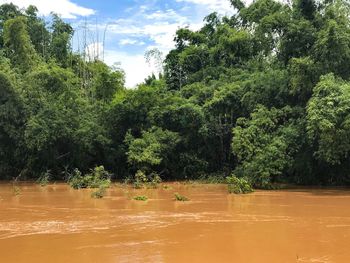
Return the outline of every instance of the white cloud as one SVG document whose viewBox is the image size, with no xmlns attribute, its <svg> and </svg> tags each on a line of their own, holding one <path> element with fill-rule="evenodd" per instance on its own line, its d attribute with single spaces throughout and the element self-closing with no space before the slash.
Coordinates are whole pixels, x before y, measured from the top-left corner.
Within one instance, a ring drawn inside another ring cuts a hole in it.
<svg viewBox="0 0 350 263">
<path fill-rule="evenodd" d="M 211 12 L 216 11 L 221 14 L 230 14 L 235 11 L 231 6 L 229 0 L 174 0 L 177 2 L 182 2 L 183 7 L 178 10 L 170 9 L 160 10 L 158 6 L 152 1 L 147 1 L 147 5 L 135 6 L 125 9 L 126 16 L 112 20 L 108 20 L 98 26 L 98 30 L 102 32 L 106 31 L 106 48 L 104 54 L 104 60 L 108 65 L 112 65 L 117 62 L 121 62 L 121 68 L 126 72 L 126 87 L 134 87 L 140 83 L 153 72 L 159 72 L 154 65 L 150 66 L 146 61 L 144 57 L 145 51 L 152 48 L 157 48 L 165 55 L 175 46 L 174 39 L 177 29 L 188 26 L 191 30 L 199 30 L 203 25 L 203 18 Z M 95 54 L 97 48 L 94 44 L 89 46 L 90 53 Z M 97 25 L 92 22 L 90 27 L 95 28 Z M 102 50 L 100 46 L 98 50 Z M 123 51 L 118 50 L 119 47 Z"/>
<path fill-rule="evenodd" d="M 86 55 L 86 59 L 90 61 L 96 60 L 97 59 L 101 59 L 103 56 L 103 43 L 101 42 L 97 42 L 99 43 L 92 43 L 86 46 L 85 51 Z"/>
<path fill-rule="evenodd" d="M 211 12 L 217 12 L 221 14 L 225 14 L 232 13 L 233 11 L 233 9 L 231 5 L 229 0 L 176 0 L 176 2 L 185 2 L 197 5 L 198 6 L 200 6 L 206 9 Z"/>
<path fill-rule="evenodd" d="M 28 6 L 33 5 L 37 7 L 41 15 L 49 15 L 52 11 L 60 15 L 64 18 L 74 19 L 78 16 L 88 16 L 94 14 L 95 12 L 94 10 L 80 6 L 68 0 L 15 0 L 0 0 L 0 4 L 11 3 L 16 5 L 21 8 L 27 8 Z"/>
<path fill-rule="evenodd" d="M 157 71 L 153 66 L 153 68 L 148 65 L 143 55 L 133 55 L 122 52 L 111 50 L 106 50 L 105 55 L 105 62 L 111 66 L 116 63 L 120 62 L 120 67 L 125 71 L 126 75 L 126 87 L 130 88 L 134 88 L 138 84 L 142 83 L 146 77 Z"/>
<path fill-rule="evenodd" d="M 138 45 L 140 46 L 145 45 L 145 42 L 134 39 L 128 38 L 124 38 L 126 39 L 121 39 L 119 42 L 119 44 L 123 46 L 126 45 Z"/>
<path fill-rule="evenodd" d="M 112 65 L 116 62 L 121 62 L 121 68 L 126 72 L 126 87 L 134 87 L 138 84 L 144 81 L 145 78 L 151 74 L 159 71 L 154 63 L 151 66 L 145 61 L 144 54 L 148 49 L 155 48 L 159 49 L 163 54 L 167 54 L 175 46 L 174 39 L 177 29 L 187 26 L 194 30 L 199 29 L 203 24 L 202 17 L 197 21 L 187 17 L 172 9 L 161 11 L 159 10 L 150 12 L 147 7 L 141 7 L 130 17 L 108 22 L 108 29 L 107 34 L 111 37 L 116 38 L 121 37 L 118 43 L 123 46 L 126 45 L 138 45 L 140 42 L 144 44 L 142 49 L 140 49 L 134 54 L 130 54 L 126 52 L 120 52 L 110 47 L 105 52 L 105 61 L 108 65 Z M 100 28 L 105 28 L 105 25 L 101 25 Z M 142 42 L 147 40 L 147 44 Z"/>
<path fill-rule="evenodd" d="M 144 44 L 143 41 L 137 41 L 134 39 L 140 38 L 147 39 L 150 41 L 155 42 L 151 45 L 156 45 L 160 50 L 164 52 L 168 51 L 174 47 L 174 37 L 177 29 L 190 25 L 190 21 L 182 16 L 173 14 L 172 18 L 175 20 L 168 19 L 159 12 L 157 12 L 143 16 L 141 19 L 137 20 L 133 18 L 125 19 L 120 19 L 113 22 L 108 26 L 108 34 L 119 35 L 124 35 L 128 36 L 128 37 L 119 41 L 119 44 L 123 45 L 130 44 L 137 45 Z M 190 28 L 195 29 L 199 29 L 198 22 L 194 28 L 191 24 Z"/>
<path fill-rule="evenodd" d="M 137 55 L 139 54 L 133 55 L 129 54 L 112 50 L 105 50 L 105 62 L 111 66 L 116 63 L 120 62 L 121 63 L 120 67 L 126 72 L 126 87 L 131 88 L 135 87 L 138 84 L 142 83 L 146 77 L 157 71 L 155 67 L 151 67 L 147 64 L 143 55 Z"/>
</svg>

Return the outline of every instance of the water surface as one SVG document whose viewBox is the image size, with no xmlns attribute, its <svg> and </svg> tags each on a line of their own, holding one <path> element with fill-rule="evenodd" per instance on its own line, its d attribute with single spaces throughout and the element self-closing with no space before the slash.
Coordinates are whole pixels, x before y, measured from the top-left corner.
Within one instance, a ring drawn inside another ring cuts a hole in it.
<svg viewBox="0 0 350 263">
<path fill-rule="evenodd" d="M 136 190 L 115 185 L 109 189 L 105 198 L 98 200 L 90 198 L 91 190 L 74 190 L 63 184 L 58 184 L 42 187 L 31 184 L 20 185 L 21 194 L 16 196 L 11 184 L 0 184 L 0 262 L 12 263 L 65 262 L 101 262 L 105 263 L 126 262 L 239 262 L 247 263 L 330 262 L 350 262 L 350 191 L 340 190 L 320 190 L 258 191 L 252 194 L 242 196 L 228 195 L 225 185 L 193 185 L 171 184 L 171 189 L 143 190 Z M 173 198 L 175 191 L 190 198 L 191 202 L 175 202 Z M 135 195 L 147 195 L 150 199 L 146 202 L 131 200 Z"/>
</svg>

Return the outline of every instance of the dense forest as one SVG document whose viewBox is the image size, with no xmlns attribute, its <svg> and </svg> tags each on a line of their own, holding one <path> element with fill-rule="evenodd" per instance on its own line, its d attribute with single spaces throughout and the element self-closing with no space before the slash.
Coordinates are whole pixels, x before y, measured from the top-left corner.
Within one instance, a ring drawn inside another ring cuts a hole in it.
<svg viewBox="0 0 350 263">
<path fill-rule="evenodd" d="M 64 179 L 71 171 L 78 169 L 83 173 L 96 166 L 102 165 L 117 179 L 132 177 L 140 170 L 146 175 L 157 174 L 164 180 L 223 178 L 230 174 L 246 178 L 256 187 L 267 188 L 273 183 L 347 185 L 350 181 L 350 4 L 344 0 L 296 0 L 287 3 L 271 0 L 257 0 L 246 6 L 241 0 L 231 0 L 234 15 L 222 17 L 215 12 L 204 18 L 204 25 L 198 32 L 183 27 L 176 32 L 174 49 L 169 52 L 163 63 L 163 75 L 151 76 L 135 89 L 125 89 L 123 70 L 111 68 L 98 59 L 89 61 L 73 50 L 71 42 L 74 32 L 73 28 L 54 13 L 49 22 L 40 18 L 34 5 L 22 11 L 12 4 L 0 5 L 0 179 L 8 179 L 18 177 L 23 180 L 34 179 L 49 172 L 54 180 Z"/>
</svg>

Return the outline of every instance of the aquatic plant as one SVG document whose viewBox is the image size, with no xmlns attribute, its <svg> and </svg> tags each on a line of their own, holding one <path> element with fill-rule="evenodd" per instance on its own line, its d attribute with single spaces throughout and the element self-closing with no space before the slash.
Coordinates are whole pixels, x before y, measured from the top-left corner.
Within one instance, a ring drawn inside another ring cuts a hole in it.
<svg viewBox="0 0 350 263">
<path fill-rule="evenodd" d="M 141 195 L 143 196 L 136 196 L 132 199 L 139 201 L 147 201 L 148 199 L 148 197 L 146 196 Z"/>
<path fill-rule="evenodd" d="M 172 187 L 168 185 L 164 185 L 161 187 L 165 190 L 171 190 L 172 188 Z"/>
<path fill-rule="evenodd" d="M 95 191 L 94 190 L 91 194 L 91 197 L 96 199 L 100 199 L 104 197 L 106 192 L 106 188 L 102 186 L 100 187 Z"/>
<path fill-rule="evenodd" d="M 13 189 L 12 187 L 13 191 L 13 193 L 16 197 L 17 196 L 21 194 L 21 190 L 20 187 L 13 185 Z"/>
<path fill-rule="evenodd" d="M 240 194 L 245 194 L 253 192 L 253 190 L 251 184 L 244 178 L 239 178 L 233 175 L 231 176 L 226 178 L 226 181 L 228 185 L 228 191 L 229 193 Z"/>
<path fill-rule="evenodd" d="M 183 202 L 191 200 L 190 199 L 184 196 L 177 193 L 175 193 L 174 196 L 175 196 L 175 200 L 178 201 L 182 201 Z"/>
</svg>

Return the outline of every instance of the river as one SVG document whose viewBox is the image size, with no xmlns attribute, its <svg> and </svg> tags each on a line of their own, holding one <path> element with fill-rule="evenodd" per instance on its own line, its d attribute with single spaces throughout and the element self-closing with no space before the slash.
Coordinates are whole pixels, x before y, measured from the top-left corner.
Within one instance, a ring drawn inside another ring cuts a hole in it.
<svg viewBox="0 0 350 263">
<path fill-rule="evenodd" d="M 91 190 L 74 190 L 64 184 L 54 184 L 43 187 L 33 184 L 21 184 L 16 195 L 12 185 L 3 183 L 0 188 L 0 262 L 8 263 L 89 262 L 103 263 L 128 262 L 136 263 L 177 262 L 223 262 L 252 263 L 327 262 L 350 263 L 350 191 L 325 189 L 269 191 L 260 191 L 247 195 L 228 195 L 225 185 L 206 185 L 173 183 L 167 188 L 137 190 L 120 185 L 113 185 L 103 199 L 94 199 L 90 196 Z M 173 201 L 175 191 L 191 199 L 187 202 Z M 135 195 L 147 195 L 150 199 L 146 202 L 132 200 Z"/>
</svg>

